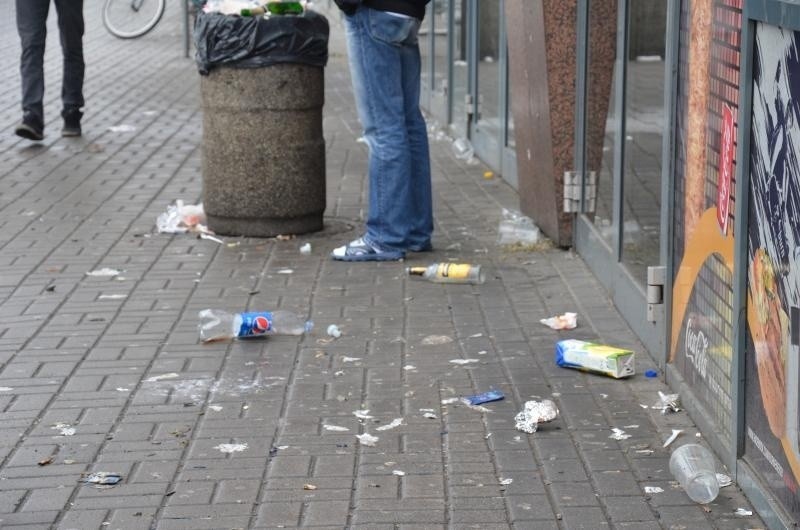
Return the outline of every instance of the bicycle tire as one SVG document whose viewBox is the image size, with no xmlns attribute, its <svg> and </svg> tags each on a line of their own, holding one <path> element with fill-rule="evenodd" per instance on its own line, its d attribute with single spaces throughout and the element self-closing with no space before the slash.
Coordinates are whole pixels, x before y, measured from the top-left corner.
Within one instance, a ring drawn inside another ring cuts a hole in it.
<svg viewBox="0 0 800 530">
<path fill-rule="evenodd" d="M 140 37 L 151 31 L 158 24 L 164 13 L 167 0 L 142 0 L 142 5 L 152 9 L 137 13 L 131 6 L 131 0 L 104 0 L 102 19 L 103 24 L 109 33 L 120 39 L 131 39 Z M 127 21 L 131 24 L 122 24 Z"/>
</svg>

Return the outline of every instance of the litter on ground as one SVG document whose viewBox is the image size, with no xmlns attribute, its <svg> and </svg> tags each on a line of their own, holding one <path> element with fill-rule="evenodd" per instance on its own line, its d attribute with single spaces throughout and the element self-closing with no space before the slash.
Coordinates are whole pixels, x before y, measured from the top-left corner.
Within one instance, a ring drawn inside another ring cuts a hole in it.
<svg viewBox="0 0 800 530">
<path fill-rule="evenodd" d="M 569 312 L 549 318 L 541 319 L 539 322 L 555 330 L 574 329 L 577 325 L 577 313 Z"/>
<path fill-rule="evenodd" d="M 362 445 L 369 446 L 374 446 L 379 439 L 379 438 L 368 433 L 356 435 L 356 437 Z"/>
<path fill-rule="evenodd" d="M 524 406 L 523 410 L 514 417 L 516 429 L 530 434 L 535 433 L 538 429 L 538 424 L 548 422 L 553 420 L 557 417 L 559 413 L 558 409 L 553 401 L 545 399 L 541 401 L 527 401 Z"/>
</svg>

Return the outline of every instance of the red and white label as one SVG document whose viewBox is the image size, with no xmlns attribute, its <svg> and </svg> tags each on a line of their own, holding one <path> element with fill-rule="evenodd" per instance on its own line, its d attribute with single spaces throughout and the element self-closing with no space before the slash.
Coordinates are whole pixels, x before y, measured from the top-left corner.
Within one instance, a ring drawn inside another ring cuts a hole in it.
<svg viewBox="0 0 800 530">
<path fill-rule="evenodd" d="M 723 105 L 723 115 L 720 148 L 717 200 L 717 219 L 723 235 L 727 235 L 727 226 L 729 218 L 730 199 L 733 174 L 734 144 L 734 128 L 733 113 L 731 109 L 728 105 Z"/>
</svg>

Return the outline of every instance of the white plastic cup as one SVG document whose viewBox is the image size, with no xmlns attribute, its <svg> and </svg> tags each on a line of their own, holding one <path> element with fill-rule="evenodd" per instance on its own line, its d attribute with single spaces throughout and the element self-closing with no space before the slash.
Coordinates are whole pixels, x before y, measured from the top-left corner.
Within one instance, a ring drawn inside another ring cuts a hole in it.
<svg viewBox="0 0 800 530">
<path fill-rule="evenodd" d="M 671 456 L 669 465 L 670 471 L 691 499 L 697 503 L 704 504 L 712 502 L 717 496 L 719 492 L 719 484 L 716 476 L 714 458 L 710 451 L 698 444 L 686 444 L 674 450 Z"/>
</svg>

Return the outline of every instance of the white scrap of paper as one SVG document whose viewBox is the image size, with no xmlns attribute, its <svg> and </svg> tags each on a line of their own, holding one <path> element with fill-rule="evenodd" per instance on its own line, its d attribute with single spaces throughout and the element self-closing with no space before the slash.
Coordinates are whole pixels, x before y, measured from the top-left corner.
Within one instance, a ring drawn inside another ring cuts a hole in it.
<svg viewBox="0 0 800 530">
<path fill-rule="evenodd" d="M 375 430 L 380 431 L 384 431 L 392 429 L 402 425 L 403 421 L 403 418 L 397 418 L 393 420 L 390 423 L 376 428 Z"/>
<path fill-rule="evenodd" d="M 306 243 L 299 247 L 299 249 L 300 253 L 304 255 L 309 255 L 311 252 L 312 248 L 310 243 Z"/>
<path fill-rule="evenodd" d="M 416 370 L 416 366 L 412 365 L 405 365 L 403 368 L 405 371 Z"/>
<path fill-rule="evenodd" d="M 328 336 L 335 338 L 337 338 L 341 337 L 342 333 L 338 326 L 334 324 L 330 324 L 332 325 L 329 325 L 326 331 Z"/>
<path fill-rule="evenodd" d="M 393 475 L 398 476 L 405 476 L 406 473 L 404 471 L 400 470 L 393 470 L 392 473 Z"/>
<path fill-rule="evenodd" d="M 242 452 L 248 448 L 248 444 L 246 443 L 237 444 L 229 443 L 223 443 L 213 447 L 223 453 L 227 453 Z"/>
<path fill-rule="evenodd" d="M 369 410 L 357 410 L 353 412 L 354 417 L 355 415 L 358 419 L 362 419 L 364 420 L 373 418 L 373 416 L 369 415 Z"/>
<path fill-rule="evenodd" d="M 127 124 L 121 124 L 117 125 L 108 127 L 108 131 L 116 133 L 122 133 L 133 132 L 137 129 L 135 126 Z"/>
<path fill-rule="evenodd" d="M 460 401 L 460 398 L 458 397 L 454 397 L 450 398 L 447 398 L 442 400 L 441 403 L 444 405 L 446 405 L 458 402 Z"/>
<path fill-rule="evenodd" d="M 327 424 L 323 424 L 323 428 L 328 431 L 341 432 L 349 431 L 349 428 L 333 425 Z"/>
<path fill-rule="evenodd" d="M 128 294 L 104 294 L 98 296 L 99 301 L 100 300 L 116 300 L 123 299 L 127 298 Z"/>
<path fill-rule="evenodd" d="M 423 412 L 423 417 L 427 418 L 428 419 L 437 419 L 437 415 L 431 412 L 425 412 L 424 414 Z"/>
<path fill-rule="evenodd" d="M 168 374 L 163 374 L 151 377 L 145 380 L 145 382 L 157 382 L 163 380 L 174 379 L 179 377 L 179 374 L 175 373 L 166 373 Z"/>
<path fill-rule="evenodd" d="M 361 358 L 344 356 L 341 360 L 346 363 L 351 362 L 356 362 L 361 360 Z"/>
<path fill-rule="evenodd" d="M 480 361 L 477 359 L 454 359 L 449 361 L 450 363 L 458 365 L 464 365 L 473 363 L 477 363 Z"/>
<path fill-rule="evenodd" d="M 200 232 L 200 235 L 199 233 L 200 238 L 206 240 L 210 240 L 220 244 L 224 244 L 224 241 L 216 237 L 204 232 Z"/>
<path fill-rule="evenodd" d="M 502 485 L 508 485 L 512 483 L 513 483 L 513 478 L 501 478 L 503 477 L 499 478 L 499 483 Z"/>
<path fill-rule="evenodd" d="M 440 345 L 449 343 L 453 342 L 453 338 L 448 336 L 440 335 L 430 335 L 422 339 L 421 344 L 426 345 Z"/>
<path fill-rule="evenodd" d="M 117 276 L 122 272 L 116 269 L 106 268 L 102 268 L 95 270 L 86 272 L 86 276 L 101 277 L 112 277 Z"/>
<path fill-rule="evenodd" d="M 356 437 L 362 445 L 369 446 L 374 446 L 379 439 L 379 438 L 368 433 L 363 433 L 365 434 L 356 435 Z"/>
<path fill-rule="evenodd" d="M 285 268 L 277 271 L 278 274 L 282 274 L 287 275 L 293 274 L 294 270 L 289 268 Z"/>
<path fill-rule="evenodd" d="M 209 405 L 208 408 L 213 411 L 218 412 L 223 410 L 223 407 L 219 405 Z"/>
<path fill-rule="evenodd" d="M 720 473 L 716 473 L 716 477 L 720 488 L 730 486 L 733 482 L 731 477 L 725 474 Z"/>
<path fill-rule="evenodd" d="M 683 431 L 679 429 L 673 429 L 671 434 L 669 438 L 665 441 L 662 447 L 665 448 L 669 446 Z"/>
<path fill-rule="evenodd" d="M 748 516 L 753 516 L 753 511 L 742 508 L 737 508 L 734 513 L 737 516 L 743 516 L 741 517 Z"/>
<path fill-rule="evenodd" d="M 632 437 L 631 436 L 631 435 L 625 433 L 625 431 L 621 429 L 617 428 L 612 428 L 612 434 L 608 437 L 615 440 L 624 440 Z"/>
<path fill-rule="evenodd" d="M 644 489 L 645 493 L 649 494 L 658 493 L 662 493 L 664 492 L 663 488 L 654 486 L 645 486 Z"/>
</svg>

